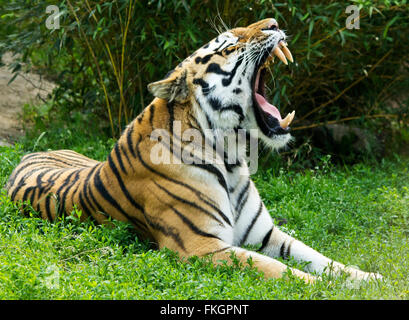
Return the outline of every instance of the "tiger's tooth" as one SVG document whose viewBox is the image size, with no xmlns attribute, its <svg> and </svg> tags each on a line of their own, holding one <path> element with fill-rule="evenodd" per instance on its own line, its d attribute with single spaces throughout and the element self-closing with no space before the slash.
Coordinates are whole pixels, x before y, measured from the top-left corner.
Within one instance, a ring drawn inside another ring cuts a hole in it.
<svg viewBox="0 0 409 320">
<path fill-rule="evenodd" d="M 273 51 L 274 54 L 286 65 L 288 65 L 288 63 L 284 54 L 282 50 L 281 52 L 281 49 L 277 46 Z"/>
<path fill-rule="evenodd" d="M 284 129 L 285 129 L 290 125 L 293 120 L 295 115 L 295 111 L 291 112 L 293 113 L 287 115 L 284 119 L 280 121 L 280 126 Z"/>
<path fill-rule="evenodd" d="M 280 126 L 284 129 L 286 129 L 288 126 L 289 120 L 289 116 L 291 115 L 287 115 L 284 119 L 280 121 Z"/>
<path fill-rule="evenodd" d="M 290 51 L 287 47 L 287 44 L 285 42 L 281 41 L 280 43 L 282 46 L 282 48 L 281 49 L 284 54 L 289 61 L 293 63 L 294 61 L 292 55 Z"/>
<path fill-rule="evenodd" d="M 292 122 L 295 116 L 295 111 L 293 111 L 290 115 L 290 121 L 288 125 L 290 125 Z"/>
</svg>

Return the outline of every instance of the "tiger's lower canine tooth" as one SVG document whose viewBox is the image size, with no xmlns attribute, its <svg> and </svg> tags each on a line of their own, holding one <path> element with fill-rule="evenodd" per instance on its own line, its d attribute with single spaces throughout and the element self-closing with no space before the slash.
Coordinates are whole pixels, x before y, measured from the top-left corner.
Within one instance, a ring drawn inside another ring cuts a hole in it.
<svg viewBox="0 0 409 320">
<path fill-rule="evenodd" d="M 295 111 L 291 112 L 293 113 L 287 115 L 284 119 L 280 121 L 280 126 L 284 129 L 285 129 L 290 125 L 293 120 L 295 115 Z"/>
<path fill-rule="evenodd" d="M 288 65 L 288 63 L 284 54 L 278 46 L 273 50 L 273 53 L 286 65 Z"/>
</svg>

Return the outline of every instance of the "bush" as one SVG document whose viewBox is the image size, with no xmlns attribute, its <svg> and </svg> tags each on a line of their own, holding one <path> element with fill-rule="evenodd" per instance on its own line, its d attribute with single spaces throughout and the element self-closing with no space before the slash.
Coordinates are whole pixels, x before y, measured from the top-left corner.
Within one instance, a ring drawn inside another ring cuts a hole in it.
<svg viewBox="0 0 409 320">
<path fill-rule="evenodd" d="M 125 125 L 149 103 L 152 98 L 145 89 L 148 83 L 162 78 L 166 73 L 197 48 L 216 36 L 218 27 L 223 25 L 222 21 L 230 27 L 243 26 L 266 17 L 275 17 L 290 36 L 288 41 L 296 62 L 285 69 L 282 64 L 275 64 L 272 71 L 275 76 L 269 84 L 271 100 L 284 113 L 296 110 L 297 114 L 293 129 L 301 147 L 308 141 L 309 129 L 331 123 L 353 123 L 370 128 L 373 132 L 384 134 L 408 124 L 408 102 L 393 107 L 387 102 L 396 99 L 408 85 L 408 59 L 409 45 L 407 38 L 409 7 L 404 0 L 395 1 L 385 0 L 376 1 L 356 0 L 349 3 L 334 1 L 295 1 L 277 2 L 269 0 L 204 1 L 122 0 L 110 1 L 70 0 L 59 3 L 60 29 L 49 31 L 44 23 L 49 16 L 45 8 L 53 1 L 41 0 L 30 1 L 16 0 L 5 2 L 0 0 L 2 26 L 0 32 L 0 52 L 11 51 L 22 53 L 21 60 L 39 72 L 48 71 L 48 75 L 60 85 L 54 92 L 54 111 L 64 115 L 80 110 L 85 114 L 98 114 L 108 134 L 117 138 Z M 345 11 L 348 4 L 357 4 L 360 9 L 360 29 L 347 29 L 345 23 L 348 15 Z M 16 62 L 12 67 L 18 73 L 22 65 Z"/>
</svg>

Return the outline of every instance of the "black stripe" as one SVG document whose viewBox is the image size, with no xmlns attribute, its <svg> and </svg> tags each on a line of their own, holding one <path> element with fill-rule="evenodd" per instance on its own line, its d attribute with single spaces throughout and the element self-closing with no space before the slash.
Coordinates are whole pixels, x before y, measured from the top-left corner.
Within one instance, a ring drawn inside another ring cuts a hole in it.
<svg viewBox="0 0 409 320">
<path fill-rule="evenodd" d="M 55 151 L 54 154 L 56 157 L 60 157 L 66 160 L 73 162 L 84 164 L 83 162 L 86 161 L 85 159 L 77 157 L 70 155 L 72 154 L 68 155 L 66 153 L 59 151 Z M 40 160 L 45 158 L 46 159 L 59 160 L 51 156 L 46 156 L 45 154 L 51 155 L 49 154 L 51 153 L 41 153 L 39 154 L 35 154 L 34 156 L 30 157 L 31 159 Z M 77 160 L 81 160 L 81 162 L 79 161 Z M 25 158 L 24 162 L 26 160 Z"/>
<path fill-rule="evenodd" d="M 225 161 L 224 163 L 226 168 L 228 172 L 233 172 L 234 169 L 241 166 L 242 164 L 240 159 L 238 159 L 236 163 L 229 164 L 229 163 Z"/>
<path fill-rule="evenodd" d="M 198 78 L 193 80 L 193 84 L 197 84 L 201 86 L 202 92 L 203 95 L 206 96 L 213 91 L 216 87 L 216 85 L 209 87 L 209 84 L 201 78 Z"/>
<path fill-rule="evenodd" d="M 85 202 L 81 192 L 79 194 L 79 199 L 82 211 L 84 213 L 93 220 L 95 220 L 96 221 L 91 212 L 91 211 L 88 206 Z"/>
<path fill-rule="evenodd" d="M 215 250 L 206 254 L 207 255 L 211 255 L 216 253 L 220 253 L 221 252 L 229 249 L 233 247 L 231 246 L 227 246 L 225 247 L 224 247 L 220 249 Z"/>
<path fill-rule="evenodd" d="M 52 193 L 51 193 L 46 196 L 45 207 L 46 212 L 45 212 L 47 216 L 49 221 L 53 221 L 52 214 L 51 216 L 50 202 L 50 198 L 52 195 Z"/>
<path fill-rule="evenodd" d="M 136 118 L 139 124 L 141 124 L 141 123 L 143 120 L 145 114 L 145 110 L 147 109 L 144 109 L 140 115 Z"/>
<path fill-rule="evenodd" d="M 42 178 L 45 174 L 51 171 L 56 170 L 50 177 L 50 178 L 60 173 L 59 169 L 52 168 L 50 169 L 44 170 L 43 172 L 38 175 L 37 175 L 36 179 L 37 187 L 39 191 L 38 198 L 39 201 L 41 196 L 44 192 L 45 186 L 42 186 L 43 183 Z"/>
<path fill-rule="evenodd" d="M 113 173 L 121 189 L 123 194 L 127 200 L 131 203 L 134 208 L 138 210 L 143 211 L 143 207 L 141 205 L 137 203 L 129 193 L 123 181 L 117 168 L 111 158 L 108 158 L 108 162 L 109 166 Z"/>
<path fill-rule="evenodd" d="M 96 165 L 90 170 L 85 178 L 85 181 L 83 178 L 83 182 L 82 193 L 80 190 L 79 196 L 84 198 L 83 202 L 87 201 L 87 204 L 89 204 L 91 208 L 91 210 L 88 209 L 89 212 L 87 214 L 90 216 L 92 216 L 92 211 L 95 211 L 95 209 L 91 202 L 89 201 L 88 190 L 90 186 L 90 180 L 92 176 L 97 169 L 97 168 L 101 168 L 103 166 Z"/>
<path fill-rule="evenodd" d="M 208 102 L 212 108 L 212 109 L 217 111 L 221 109 L 222 109 L 222 104 L 220 100 L 220 99 L 213 97 L 212 97 L 208 99 Z"/>
<path fill-rule="evenodd" d="M 215 175 L 219 183 L 223 188 L 226 192 L 228 195 L 228 188 L 227 183 L 223 174 L 223 173 L 214 166 L 210 164 L 204 163 L 205 164 L 199 163 L 192 163 L 193 166 L 198 167 L 211 173 Z"/>
<path fill-rule="evenodd" d="M 247 228 L 244 234 L 244 236 L 242 240 L 241 239 L 240 244 L 244 244 L 248 237 L 256 221 L 259 217 L 262 211 L 263 207 L 263 203 L 261 202 L 260 201 L 260 205 L 258 210 L 256 214 L 252 220 L 250 224 Z"/>
<path fill-rule="evenodd" d="M 128 154 L 124 148 L 122 144 L 121 143 L 120 148 L 122 152 L 125 156 L 127 160 L 127 161 L 134 171 L 135 169 L 128 155 Z"/>
<path fill-rule="evenodd" d="M 26 168 L 33 164 L 38 164 L 43 162 L 30 162 L 25 164 L 20 167 L 18 167 L 13 171 L 12 175 L 9 179 L 9 182 L 8 182 L 10 186 L 14 185 L 18 175 Z"/>
<path fill-rule="evenodd" d="M 204 237 L 215 238 L 221 240 L 220 238 L 212 234 L 210 234 L 198 228 L 192 221 L 187 218 L 179 211 L 172 206 L 170 206 L 170 207 L 174 213 L 175 212 L 188 227 L 196 234 Z"/>
<path fill-rule="evenodd" d="M 45 171 L 47 172 L 52 170 L 56 168 L 42 167 L 41 168 L 37 168 L 32 170 L 28 172 L 22 177 L 20 178 L 11 195 L 10 198 L 14 201 L 16 195 L 20 189 L 26 185 L 26 179 L 34 173 L 41 170 L 50 169 Z M 9 191 L 11 191 L 10 189 Z"/>
<path fill-rule="evenodd" d="M 93 160 L 91 159 L 87 159 L 79 156 L 71 155 L 67 155 L 67 154 L 60 151 L 58 151 L 57 153 L 56 151 L 56 156 L 60 157 L 66 160 L 70 161 L 74 163 L 85 167 L 86 165 L 87 167 L 92 165 L 94 164 L 89 162 Z"/>
<path fill-rule="evenodd" d="M 23 195 L 22 200 L 24 203 L 27 200 L 29 192 L 30 192 L 34 189 L 36 188 L 32 186 L 27 188 L 26 189 Z M 29 203 L 32 205 L 32 202 Z"/>
<path fill-rule="evenodd" d="M 64 214 L 66 214 L 65 210 L 66 206 L 65 204 L 68 193 L 74 185 L 78 180 L 80 172 L 84 169 L 80 169 L 75 172 L 75 176 L 73 180 L 67 186 L 61 198 L 60 207 L 61 212 Z M 71 176 L 70 177 L 71 179 Z"/>
<path fill-rule="evenodd" d="M 149 122 L 151 127 L 153 128 L 153 119 L 155 110 L 155 106 L 153 103 L 150 107 L 150 111 Z"/>
<path fill-rule="evenodd" d="M 243 207 L 247 201 L 248 197 L 248 192 L 250 185 L 250 179 L 248 179 L 246 185 L 243 187 L 238 196 L 235 209 L 236 213 L 236 217 L 235 221 L 238 221 L 239 217 L 240 217 L 241 211 Z M 243 202 L 243 198 L 244 194 L 246 194 L 246 197 Z"/>
<path fill-rule="evenodd" d="M 131 153 L 134 156 L 132 157 L 136 157 L 135 151 L 133 147 L 132 137 L 133 129 L 134 131 L 133 123 L 134 122 L 132 122 L 129 129 L 128 128 L 127 137 L 126 135 L 127 140 L 128 148 Z"/>
<path fill-rule="evenodd" d="M 235 67 L 233 69 L 230 73 L 230 77 L 226 79 L 223 79 L 222 82 L 223 86 L 227 86 L 230 85 L 234 77 L 239 66 L 240 66 L 243 61 L 243 59 L 239 59 L 236 63 Z"/>
<path fill-rule="evenodd" d="M 15 201 L 15 197 L 20 189 L 24 187 L 26 184 L 25 180 L 23 178 L 22 182 L 21 179 L 18 184 L 15 188 L 10 196 L 11 200 L 14 201 Z"/>
<path fill-rule="evenodd" d="M 232 52 L 236 51 L 237 47 L 233 46 L 235 47 L 233 47 L 229 49 L 228 47 L 224 49 L 223 48 L 224 53 L 226 56 L 231 54 Z"/>
<path fill-rule="evenodd" d="M 44 194 L 48 192 L 54 185 L 56 180 L 59 179 L 60 176 L 68 170 L 65 169 L 57 169 L 53 168 L 53 170 L 58 170 L 50 176 L 45 183 L 48 185 L 40 186 L 39 193 L 39 198 L 44 192 Z M 39 183 L 39 181 L 37 178 L 37 183 Z M 41 181 L 40 185 L 43 183 Z"/>
<path fill-rule="evenodd" d="M 62 183 L 55 193 L 57 197 L 59 200 L 59 205 L 56 214 L 57 217 L 60 214 L 65 212 L 65 204 L 62 203 L 62 200 L 60 196 L 60 193 L 64 187 L 65 187 L 70 183 L 71 177 L 78 171 L 72 171 L 74 172 L 70 173 Z"/>
<path fill-rule="evenodd" d="M 39 163 L 52 163 L 56 162 L 64 164 L 71 167 L 73 166 L 73 164 L 69 162 L 59 159 L 49 156 L 42 156 L 38 158 L 35 158 L 35 160 L 43 160 L 40 162 L 36 162 Z M 50 161 L 43 161 L 45 160 L 52 160 Z"/>
<path fill-rule="evenodd" d="M 286 256 L 289 257 L 291 254 L 291 247 L 293 243 L 295 240 L 294 238 L 292 241 L 291 239 L 291 241 L 287 248 Z"/>
<path fill-rule="evenodd" d="M 195 203 L 182 198 L 174 194 L 159 184 L 155 181 L 153 181 L 156 186 L 158 187 L 170 196 L 175 199 L 185 204 L 189 205 L 205 214 L 222 224 L 222 221 L 221 221 L 210 212 L 207 210 L 201 207 Z M 227 217 L 223 214 L 222 218 L 231 226 L 231 224 Z"/>
<path fill-rule="evenodd" d="M 232 105 L 221 107 L 223 108 L 219 111 L 221 112 L 232 111 L 238 114 L 239 116 L 239 122 L 242 122 L 244 120 L 244 116 L 243 111 L 240 105 L 236 104 L 232 104 Z"/>
<path fill-rule="evenodd" d="M 33 173 L 46 169 L 55 169 L 59 170 L 66 169 L 66 167 L 57 167 L 56 168 L 55 163 L 46 162 L 42 161 L 40 162 L 30 163 L 30 165 L 37 164 L 42 164 L 42 166 L 41 167 L 37 166 L 34 168 L 28 171 L 19 179 L 15 179 L 13 182 L 13 184 L 18 183 L 23 180 L 30 176 L 33 176 Z M 28 166 L 22 170 L 19 170 L 18 174 L 19 174 L 25 169 L 30 166 Z M 17 178 L 17 177 L 18 176 L 14 177 Z"/>
<path fill-rule="evenodd" d="M 286 259 L 285 248 L 285 242 L 283 242 L 280 248 L 280 257 L 283 257 L 281 258 Z"/>
<path fill-rule="evenodd" d="M 74 192 L 72 193 L 70 198 L 71 200 L 71 205 L 74 209 L 74 205 L 78 205 L 78 203 L 74 203 L 74 200 L 77 193 L 79 193 L 78 197 L 79 197 L 80 204 L 81 206 L 79 208 L 86 216 L 90 218 L 93 222 L 98 223 L 96 219 L 93 217 L 92 212 L 93 208 L 90 210 L 88 207 L 87 203 L 85 203 L 83 196 L 80 189 L 81 182 L 83 182 L 82 178 L 77 180 L 74 180 L 72 186 L 69 187 L 71 188 L 75 188 Z M 77 184 L 78 182 L 78 186 L 74 186 Z M 85 193 L 85 197 L 87 198 L 87 196 Z"/>
<path fill-rule="evenodd" d="M 218 52 L 222 46 L 226 43 L 227 40 L 224 40 L 220 45 L 219 47 L 214 50 L 214 51 Z"/>
<path fill-rule="evenodd" d="M 174 113 L 174 102 L 168 102 L 167 105 L 168 110 L 169 114 L 169 124 L 168 122 L 170 134 L 171 139 L 171 143 L 172 145 L 173 135 L 173 131 Z"/>
<path fill-rule="evenodd" d="M 204 115 L 205 114 L 208 125 L 209 128 L 213 129 L 214 127 L 213 121 L 211 120 L 208 114 L 204 111 Z"/>
<path fill-rule="evenodd" d="M 230 85 L 236 73 L 238 68 L 241 64 L 243 61 L 243 59 L 238 59 L 232 71 L 228 72 L 225 71 L 221 69 L 220 65 L 216 63 L 213 63 L 209 64 L 206 70 L 206 73 L 213 73 L 225 76 L 228 76 L 228 78 L 224 78 L 222 81 L 223 86 L 227 86 Z"/>
<path fill-rule="evenodd" d="M 273 232 L 274 226 L 267 232 L 267 233 L 264 238 L 263 238 L 261 247 L 257 250 L 259 251 L 263 251 L 266 247 L 267 246 L 272 233 Z"/>
<path fill-rule="evenodd" d="M 92 209 L 91 215 L 93 216 L 94 212 L 96 215 L 97 213 L 101 214 L 105 216 L 109 214 L 105 212 L 105 210 L 96 199 L 93 193 L 91 183 L 88 183 L 88 185 L 85 190 L 85 196 L 89 197 L 88 201 Z"/>
<path fill-rule="evenodd" d="M 169 136 L 170 140 L 170 149 L 173 150 L 173 144 L 174 142 L 173 137 L 174 139 L 173 132 L 174 113 L 174 103 L 172 100 L 171 102 L 167 102 L 167 107 L 169 115 L 168 125 L 170 134 Z"/>
<path fill-rule="evenodd" d="M 120 151 L 118 143 L 116 143 L 114 149 L 115 154 L 118 162 L 123 173 L 124 171 L 125 175 L 127 172 L 124 166 Z M 112 161 L 112 158 L 110 154 L 108 157 L 108 161 Z"/>
<path fill-rule="evenodd" d="M 210 63 L 212 64 L 209 64 L 205 72 L 208 73 L 213 73 L 221 75 L 229 76 L 230 74 L 230 73 L 225 71 L 221 69 L 219 64 L 215 63 Z"/>
<path fill-rule="evenodd" d="M 34 152 L 36 153 L 32 153 L 24 155 L 21 159 L 21 163 L 24 162 L 29 159 L 42 154 L 42 152 Z"/>
<path fill-rule="evenodd" d="M 96 173 L 95 173 L 93 181 L 94 181 L 94 185 L 96 189 L 100 194 L 110 205 L 116 209 L 132 222 L 137 219 L 133 217 L 130 217 L 126 212 L 111 195 L 106 189 L 100 177 L 100 172 L 102 167 L 100 167 Z M 144 212 L 142 207 L 140 205 L 133 201 L 132 204 L 137 208 L 143 212 Z M 104 212 L 103 210 L 100 211 Z"/>
<path fill-rule="evenodd" d="M 94 186 L 101 196 L 113 207 L 125 215 L 126 215 L 125 211 L 123 209 L 111 195 L 107 190 L 104 185 L 102 181 L 100 176 L 100 172 L 102 168 L 102 167 L 103 166 L 99 167 L 95 174 L 93 178 Z"/>
<path fill-rule="evenodd" d="M 237 216 L 236 217 L 236 221 L 238 221 L 238 219 L 239 219 L 242 212 L 243 208 L 246 204 L 248 200 L 249 196 L 249 192 L 248 194 L 247 192 L 244 198 L 240 203 L 239 207 L 237 209 L 237 213 L 236 211 Z"/>
<path fill-rule="evenodd" d="M 185 248 L 183 240 L 182 240 L 178 231 L 176 228 L 168 226 L 164 226 L 158 223 L 159 222 L 154 222 L 147 218 L 146 214 L 145 217 L 149 226 L 156 230 L 161 232 L 162 233 L 167 236 L 170 236 L 186 253 L 186 248 Z"/>
<path fill-rule="evenodd" d="M 84 187 L 83 189 L 85 198 L 87 199 L 87 203 L 85 200 L 82 193 L 80 191 L 79 194 L 79 199 L 81 207 L 83 213 L 85 213 L 88 218 L 95 223 L 98 223 L 97 219 L 95 218 L 93 214 L 95 211 L 94 207 L 92 205 L 87 196 L 87 185 L 89 188 L 89 183 L 84 183 Z M 74 193 L 72 196 L 73 198 L 79 187 Z M 88 203 L 91 207 L 91 210 L 88 206 Z M 86 177 L 88 178 L 90 175 L 90 174 Z"/>
<path fill-rule="evenodd" d="M 34 200 L 37 189 L 36 187 L 33 187 L 33 191 L 30 198 L 30 203 L 33 207 L 34 203 Z"/>
</svg>

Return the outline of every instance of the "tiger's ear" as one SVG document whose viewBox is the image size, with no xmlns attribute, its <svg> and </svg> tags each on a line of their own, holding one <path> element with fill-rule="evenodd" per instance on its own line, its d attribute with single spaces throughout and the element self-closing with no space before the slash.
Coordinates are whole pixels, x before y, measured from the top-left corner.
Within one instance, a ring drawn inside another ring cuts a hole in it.
<svg viewBox="0 0 409 320">
<path fill-rule="evenodd" d="M 189 91 L 186 79 L 187 72 L 185 70 L 181 72 L 175 72 L 171 73 L 168 77 L 162 80 L 148 84 L 148 89 L 154 96 L 160 98 L 170 101 L 176 101 L 182 103 L 187 101 L 189 95 Z"/>
</svg>

